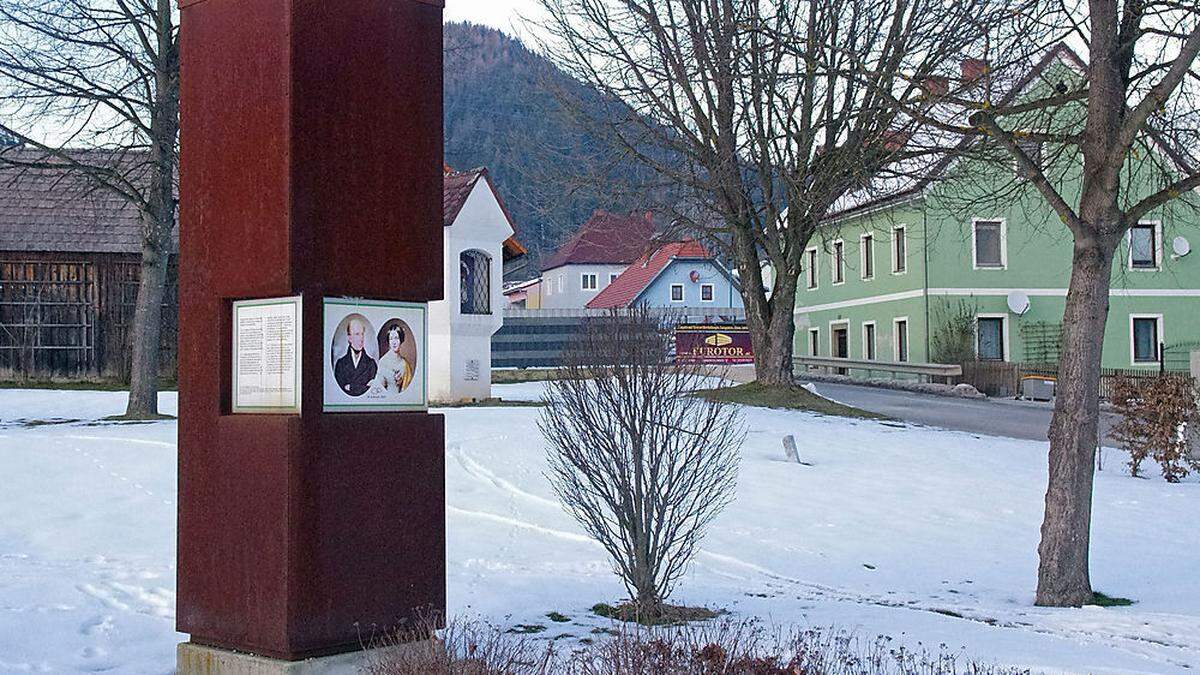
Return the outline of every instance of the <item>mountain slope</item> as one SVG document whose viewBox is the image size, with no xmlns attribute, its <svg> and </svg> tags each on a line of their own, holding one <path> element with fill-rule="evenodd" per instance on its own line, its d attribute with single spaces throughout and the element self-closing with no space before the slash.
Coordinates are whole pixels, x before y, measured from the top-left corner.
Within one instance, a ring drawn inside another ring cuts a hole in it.
<svg viewBox="0 0 1200 675">
<path fill-rule="evenodd" d="M 445 157 L 449 166 L 460 170 L 486 165 L 517 224 L 521 241 L 530 251 L 531 264 L 519 276 L 533 276 L 540 260 L 553 252 L 558 243 L 575 231 L 597 208 L 615 211 L 646 210 L 618 195 L 624 191 L 617 186 L 636 182 L 637 171 L 628 165 L 611 170 L 603 159 L 603 150 L 565 117 L 554 91 L 565 91 L 597 109 L 602 105 L 598 95 L 568 77 L 518 41 L 493 28 L 463 23 L 451 23 L 444 25 Z"/>
</svg>

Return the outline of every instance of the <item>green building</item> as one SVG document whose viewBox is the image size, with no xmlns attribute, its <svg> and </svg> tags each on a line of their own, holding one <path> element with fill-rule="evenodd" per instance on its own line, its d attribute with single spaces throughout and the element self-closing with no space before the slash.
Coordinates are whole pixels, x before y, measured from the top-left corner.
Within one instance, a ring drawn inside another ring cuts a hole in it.
<svg viewBox="0 0 1200 675">
<path fill-rule="evenodd" d="M 1073 251 L 1071 234 L 1040 195 L 999 164 L 947 158 L 932 166 L 928 176 L 856 197 L 819 230 L 804 257 L 796 307 L 796 356 L 831 356 L 888 361 L 934 362 L 960 360 L 1053 364 L 1059 359 L 1061 327 Z M 1167 365 L 1187 369 L 1187 353 L 1200 339 L 1200 254 L 1189 254 L 1190 244 L 1200 238 L 1197 195 L 1190 193 L 1147 215 L 1127 236 L 1114 263 L 1109 316 L 1105 333 L 1103 367 L 1126 369 L 1158 369 L 1161 345 L 1166 345 Z M 1167 147 L 1141 147 L 1128 172 L 1131 198 L 1157 190 L 1164 172 L 1171 173 L 1184 159 Z M 1053 86 L 1083 66 L 1077 56 L 1060 46 L 1040 64 L 1019 87 Z M 1059 156 L 1053 178 L 1078 202 L 1079 158 Z"/>
</svg>

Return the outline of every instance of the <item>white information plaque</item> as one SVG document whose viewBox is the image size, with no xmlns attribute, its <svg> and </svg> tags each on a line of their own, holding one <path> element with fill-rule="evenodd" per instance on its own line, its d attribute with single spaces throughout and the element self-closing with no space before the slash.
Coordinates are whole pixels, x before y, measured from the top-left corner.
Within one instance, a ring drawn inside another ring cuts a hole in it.
<svg viewBox="0 0 1200 675">
<path fill-rule="evenodd" d="M 324 323 L 324 364 L 323 411 L 330 412 L 404 411 L 427 409 L 427 304 L 363 299 L 325 298 L 323 303 Z"/>
<path fill-rule="evenodd" d="M 269 413 L 284 414 L 300 412 L 301 334 L 301 297 L 292 297 L 235 301 L 232 308 L 233 318 L 232 363 L 233 369 L 232 413 Z"/>
</svg>

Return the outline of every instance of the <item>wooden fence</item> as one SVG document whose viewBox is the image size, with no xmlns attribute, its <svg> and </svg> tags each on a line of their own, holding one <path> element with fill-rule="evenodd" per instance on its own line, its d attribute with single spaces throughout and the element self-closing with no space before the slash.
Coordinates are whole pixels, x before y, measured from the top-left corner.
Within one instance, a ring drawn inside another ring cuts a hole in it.
<svg viewBox="0 0 1200 675">
<path fill-rule="evenodd" d="M 970 362 L 963 365 L 963 373 L 958 381 L 970 384 L 980 391 L 990 396 L 1015 396 L 1021 393 L 1021 381 L 1028 377 L 1039 377 L 1057 380 L 1059 374 L 1057 364 L 1028 364 L 1001 362 Z M 1101 370 L 1100 393 L 1101 398 L 1110 399 L 1115 381 L 1121 376 L 1139 379 L 1152 379 L 1161 376 L 1158 369 L 1139 370 L 1106 368 Z M 1187 376 L 1186 374 L 1170 373 L 1175 376 Z"/>
</svg>

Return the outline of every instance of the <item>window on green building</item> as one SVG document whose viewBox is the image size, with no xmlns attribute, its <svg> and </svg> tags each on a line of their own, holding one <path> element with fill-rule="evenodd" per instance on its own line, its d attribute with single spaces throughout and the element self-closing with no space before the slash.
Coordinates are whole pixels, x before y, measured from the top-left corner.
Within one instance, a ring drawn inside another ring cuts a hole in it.
<svg viewBox="0 0 1200 675">
<path fill-rule="evenodd" d="M 1154 269 L 1158 267 L 1158 254 L 1157 229 L 1155 224 L 1149 223 L 1140 223 L 1130 228 L 1130 266 L 1135 269 Z"/>
<path fill-rule="evenodd" d="M 806 264 L 807 284 L 807 289 L 816 289 L 818 286 L 818 252 L 816 248 L 811 248 L 806 250 L 807 256 Z"/>
<path fill-rule="evenodd" d="M 1132 323 L 1133 363 L 1156 363 L 1159 359 L 1160 329 L 1159 323 L 1161 319 L 1156 316 L 1153 317 L 1132 317 Z"/>
<path fill-rule="evenodd" d="M 876 351 L 876 327 L 874 322 L 867 322 L 863 324 L 863 355 L 865 360 L 874 360 L 877 358 Z"/>
<path fill-rule="evenodd" d="M 833 242 L 833 250 L 832 254 L 833 262 L 833 283 L 838 284 L 844 282 L 844 242 L 840 241 Z"/>
<path fill-rule="evenodd" d="M 865 234 L 860 237 L 862 280 L 868 280 L 874 278 L 874 258 L 873 235 L 869 234 Z"/>
<path fill-rule="evenodd" d="M 1004 225 L 1002 220 L 977 220 L 973 222 L 974 232 L 974 259 L 976 268 L 1003 268 L 1005 263 L 1004 246 Z"/>
<path fill-rule="evenodd" d="M 893 226 L 892 235 L 892 272 L 898 274 L 906 272 L 907 252 L 906 229 L 904 225 Z"/>
<path fill-rule="evenodd" d="M 909 360 L 908 347 L 908 342 L 907 319 L 894 319 L 894 348 L 895 360 L 898 362 L 906 362 Z"/>
<path fill-rule="evenodd" d="M 977 321 L 977 358 L 982 361 L 1005 361 L 1004 344 L 1004 319 L 997 317 L 979 317 Z"/>
</svg>

